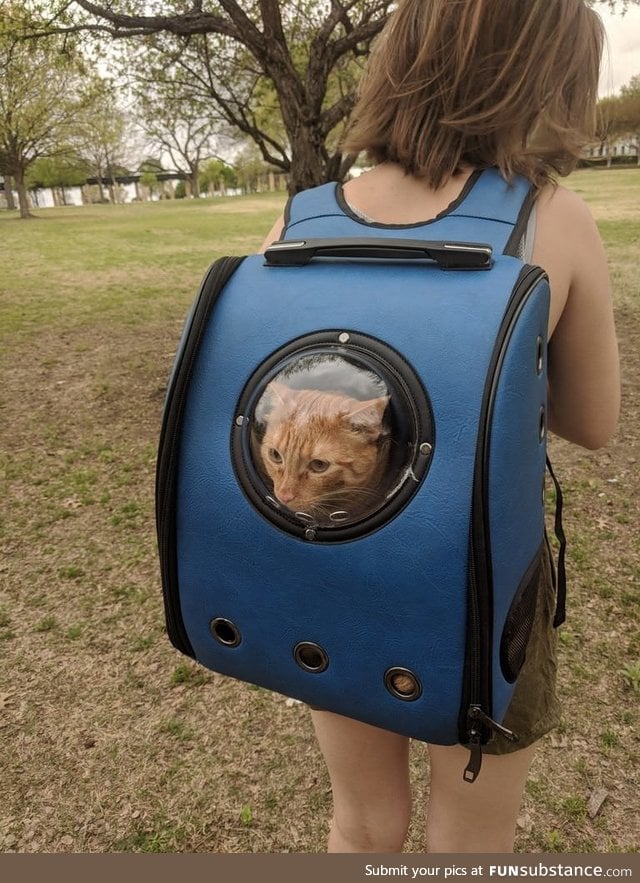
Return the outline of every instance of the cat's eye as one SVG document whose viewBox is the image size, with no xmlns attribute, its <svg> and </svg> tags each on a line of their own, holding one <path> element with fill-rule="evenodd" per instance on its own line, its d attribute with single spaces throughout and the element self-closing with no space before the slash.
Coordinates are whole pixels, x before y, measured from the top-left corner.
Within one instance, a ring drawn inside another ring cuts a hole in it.
<svg viewBox="0 0 640 883">
<path fill-rule="evenodd" d="M 274 448 L 270 448 L 268 452 L 269 459 L 273 462 L 277 464 L 281 464 L 284 460 L 278 450 Z"/>
<path fill-rule="evenodd" d="M 309 462 L 309 468 L 312 472 L 317 473 L 323 473 L 328 469 L 330 464 L 329 461 L 319 459 L 315 459 Z"/>
</svg>

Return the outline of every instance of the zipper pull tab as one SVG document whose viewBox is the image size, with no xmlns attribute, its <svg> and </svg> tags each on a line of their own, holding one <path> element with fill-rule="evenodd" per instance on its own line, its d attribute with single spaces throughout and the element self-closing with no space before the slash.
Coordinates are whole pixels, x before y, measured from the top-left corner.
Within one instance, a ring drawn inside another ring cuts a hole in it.
<svg viewBox="0 0 640 883">
<path fill-rule="evenodd" d="M 474 783 L 480 772 L 482 764 L 482 747 L 479 733 L 475 730 L 471 730 L 468 747 L 470 754 L 468 763 L 463 773 L 463 781 L 470 783 Z"/>
<path fill-rule="evenodd" d="M 480 706 L 472 706 L 469 710 L 469 718 L 475 722 L 479 722 L 493 731 L 499 733 L 510 742 L 514 743 L 519 741 L 519 737 L 514 732 L 498 723 L 491 718 L 482 710 Z"/>
</svg>

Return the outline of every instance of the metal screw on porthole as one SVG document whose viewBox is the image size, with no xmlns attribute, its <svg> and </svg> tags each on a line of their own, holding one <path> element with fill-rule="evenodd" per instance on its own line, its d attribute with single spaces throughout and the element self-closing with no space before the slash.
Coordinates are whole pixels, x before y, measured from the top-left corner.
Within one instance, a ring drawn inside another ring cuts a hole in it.
<svg viewBox="0 0 640 883">
<path fill-rule="evenodd" d="M 325 671 L 329 663 L 329 659 L 325 650 L 319 645 L 313 642 L 304 641 L 297 644 L 294 648 L 293 654 L 296 662 L 301 668 L 310 673 L 319 673 Z"/>
<path fill-rule="evenodd" d="M 419 449 L 421 454 L 425 456 L 429 456 L 433 449 L 430 443 L 425 442 L 421 444 Z"/>
<path fill-rule="evenodd" d="M 310 541 L 311 541 L 315 540 L 317 533 L 316 535 L 316 530 L 310 528 L 306 530 L 305 531 L 305 538 Z"/>
<path fill-rule="evenodd" d="M 230 620 L 222 617 L 217 617 L 212 620 L 209 626 L 212 636 L 221 644 L 227 647 L 237 647 L 241 642 L 241 635 L 239 630 L 235 624 Z"/>
<path fill-rule="evenodd" d="M 350 339 L 350 335 L 348 333 L 344 332 L 340 334 L 338 338 L 339 342 L 344 344 L 348 343 Z"/>
<path fill-rule="evenodd" d="M 239 415 L 236 419 L 235 422 L 237 426 L 242 426 L 244 422 L 245 419 L 243 415 Z"/>
<path fill-rule="evenodd" d="M 406 701 L 414 701 L 419 698 L 422 693 L 422 688 L 419 680 L 415 674 L 408 669 L 401 667 L 394 667 L 387 670 L 384 677 L 384 682 L 387 689 L 394 697 Z"/>
</svg>

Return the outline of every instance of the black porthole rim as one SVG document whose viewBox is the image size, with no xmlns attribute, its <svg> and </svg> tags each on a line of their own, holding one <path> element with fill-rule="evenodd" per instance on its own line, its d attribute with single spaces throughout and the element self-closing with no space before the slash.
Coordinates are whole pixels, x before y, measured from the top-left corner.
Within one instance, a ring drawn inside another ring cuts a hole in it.
<svg viewBox="0 0 640 883">
<path fill-rule="evenodd" d="M 392 666 L 385 671 L 384 676 L 384 683 L 386 688 L 392 697 L 407 702 L 412 702 L 417 700 L 422 696 L 423 690 L 422 683 L 413 670 L 400 666 Z M 394 688 L 391 681 L 393 676 L 398 674 L 408 675 L 415 683 L 417 689 L 414 693 L 405 695 L 398 691 Z"/>
<path fill-rule="evenodd" d="M 242 642 L 242 635 L 240 631 L 233 621 L 225 617 L 214 617 L 209 624 L 209 630 L 213 638 L 220 644 L 225 647 L 232 649 L 238 647 Z M 230 629 L 234 635 L 234 640 L 230 641 L 224 640 L 216 629 L 217 624 L 221 624 Z"/>
<path fill-rule="evenodd" d="M 315 642 L 307 641 L 300 641 L 293 647 L 293 656 L 296 663 L 303 671 L 313 674 L 320 674 L 327 670 L 329 666 L 329 656 L 325 649 L 320 645 Z M 302 657 L 301 652 L 306 649 L 311 649 L 318 652 L 322 663 L 318 666 L 311 666 L 305 663 Z"/>
<path fill-rule="evenodd" d="M 344 328 L 314 332 L 297 337 L 269 355 L 253 372 L 243 387 L 233 417 L 231 431 L 231 459 L 237 482 L 250 503 L 270 524 L 307 543 L 331 545 L 356 540 L 369 535 L 392 521 L 406 506 L 417 492 L 429 471 L 433 459 L 436 443 L 435 423 L 430 399 L 416 372 L 407 360 L 388 344 L 370 335 Z M 370 515 L 345 527 L 313 527 L 313 537 L 309 536 L 310 526 L 301 524 L 291 516 L 272 507 L 264 499 L 264 485 L 255 481 L 253 464 L 246 461 L 244 439 L 248 428 L 245 418 L 256 389 L 287 358 L 321 346 L 334 348 L 347 356 L 357 356 L 360 352 L 367 358 L 379 363 L 391 376 L 413 406 L 412 410 L 416 419 L 416 449 L 411 471 L 417 481 L 407 481 L 391 500 Z M 426 431 L 431 448 L 427 456 L 418 451 Z M 349 334 L 348 343 L 340 342 L 339 335 Z"/>
</svg>

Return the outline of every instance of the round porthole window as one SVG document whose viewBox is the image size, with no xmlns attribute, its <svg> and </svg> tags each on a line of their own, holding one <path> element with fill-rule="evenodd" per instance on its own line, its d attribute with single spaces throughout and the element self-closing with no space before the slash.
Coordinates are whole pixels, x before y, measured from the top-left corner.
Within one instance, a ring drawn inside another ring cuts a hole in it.
<svg viewBox="0 0 640 883">
<path fill-rule="evenodd" d="M 435 443 L 433 421 L 427 395 L 415 372 L 399 354 L 378 340 L 352 332 L 322 332 L 296 340 L 267 359 L 247 382 L 237 407 L 232 430 L 232 454 L 237 478 L 253 505 L 275 525 L 308 541 L 331 542 L 357 538 L 381 526 L 400 510 L 416 492 L 430 465 Z"/>
</svg>

